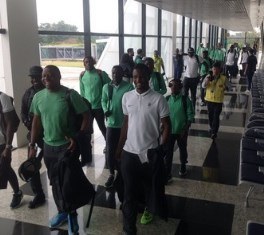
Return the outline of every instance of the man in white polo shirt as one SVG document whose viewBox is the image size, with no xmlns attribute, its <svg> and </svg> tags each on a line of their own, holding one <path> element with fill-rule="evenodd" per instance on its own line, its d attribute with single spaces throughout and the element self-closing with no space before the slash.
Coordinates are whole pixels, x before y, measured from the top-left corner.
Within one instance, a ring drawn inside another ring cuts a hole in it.
<svg viewBox="0 0 264 235">
<path fill-rule="evenodd" d="M 197 86 L 199 82 L 199 71 L 200 63 L 203 61 L 199 61 L 200 58 L 196 55 L 193 48 L 191 46 L 188 50 L 188 57 L 186 63 L 186 69 L 185 76 L 183 82 L 183 94 L 186 96 L 188 96 L 189 92 L 189 88 L 191 92 L 191 98 L 193 105 L 195 111 L 196 98 Z"/>
<path fill-rule="evenodd" d="M 133 74 L 133 79 L 136 89 L 124 94 L 122 101 L 123 112 L 125 117 L 118 148 L 117 155 L 123 150 L 121 158 L 121 169 L 124 182 L 124 200 L 122 209 L 123 211 L 123 229 L 125 234 L 134 235 L 137 233 L 136 224 L 137 212 L 137 197 L 140 190 L 140 186 L 144 185 L 146 208 L 141 219 L 141 224 L 147 224 L 151 222 L 153 218 L 153 214 L 158 214 L 161 216 L 166 216 L 164 206 L 165 202 L 164 175 L 164 168 L 162 152 L 164 144 L 167 143 L 170 133 L 171 128 L 168 105 L 165 98 L 160 94 L 152 90 L 149 86 L 150 72 L 147 66 L 143 64 L 138 64 L 134 67 Z M 162 134 L 160 130 L 161 124 L 163 128 Z"/>
</svg>

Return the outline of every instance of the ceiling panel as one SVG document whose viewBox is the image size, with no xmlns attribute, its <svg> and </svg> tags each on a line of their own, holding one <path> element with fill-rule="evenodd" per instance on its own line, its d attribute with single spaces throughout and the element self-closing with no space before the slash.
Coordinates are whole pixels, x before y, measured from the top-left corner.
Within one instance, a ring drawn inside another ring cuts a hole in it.
<svg viewBox="0 0 264 235">
<path fill-rule="evenodd" d="M 264 0 L 137 0 L 137 1 L 168 11 L 198 20 L 230 30 L 239 31 L 252 31 L 254 27 L 259 27 L 263 20 L 264 12 Z"/>
</svg>

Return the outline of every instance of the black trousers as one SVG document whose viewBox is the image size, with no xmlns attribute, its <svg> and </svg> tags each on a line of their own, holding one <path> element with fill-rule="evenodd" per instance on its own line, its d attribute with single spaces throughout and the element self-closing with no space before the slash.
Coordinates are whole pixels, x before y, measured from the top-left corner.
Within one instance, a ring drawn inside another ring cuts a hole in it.
<svg viewBox="0 0 264 235">
<path fill-rule="evenodd" d="M 110 173 L 110 174 L 114 174 L 114 172 L 117 166 L 117 162 L 115 156 L 116 150 L 118 145 L 118 141 L 120 136 L 121 130 L 121 128 L 113 128 L 107 127 L 106 132 L 106 155 L 107 163 Z"/>
<path fill-rule="evenodd" d="M 55 164 L 62 158 L 63 158 L 66 152 L 69 145 L 70 144 L 66 144 L 59 146 L 51 146 L 45 143 L 44 144 L 44 161 L 47 168 L 48 176 L 50 180 L 51 178 L 54 173 Z M 60 190 L 56 190 L 55 185 L 50 185 L 52 186 L 52 190 L 55 203 L 57 207 L 57 209 L 59 213 L 63 212 L 62 203 L 62 195 L 58 195 L 58 191 Z"/>
<path fill-rule="evenodd" d="M 211 134 L 217 134 L 219 129 L 220 121 L 220 115 L 222 111 L 222 103 L 210 102 L 207 101 L 208 114 L 209 122 L 209 123 Z"/>
<path fill-rule="evenodd" d="M 91 111 L 92 117 L 92 124 L 94 119 L 95 119 L 101 132 L 105 139 L 106 139 L 106 128 L 104 120 L 105 120 L 105 116 L 102 108 L 100 109 L 92 109 L 92 113 Z"/>
<path fill-rule="evenodd" d="M 137 233 L 136 224 L 138 210 L 137 206 L 138 202 L 138 197 L 141 190 L 141 183 L 144 187 L 145 196 L 145 200 L 149 200 L 150 195 L 152 179 L 151 163 L 146 163 L 142 164 L 139 159 L 138 155 L 124 151 L 123 150 L 121 161 L 121 170 L 123 178 L 124 184 L 124 200 L 122 209 L 123 211 L 123 230 L 129 235 L 134 235 Z"/>
<path fill-rule="evenodd" d="M 191 98 L 193 105 L 195 111 L 196 100 L 197 86 L 199 82 L 199 78 L 197 77 L 193 78 L 185 77 L 183 81 L 183 95 L 188 96 L 189 92 L 190 89 L 191 93 Z"/>
<path fill-rule="evenodd" d="M 167 177 L 170 177 L 171 175 L 172 164 L 173 160 L 174 147 L 176 140 L 178 145 L 180 154 L 180 160 L 181 164 L 186 164 L 187 162 L 188 155 L 187 150 L 187 144 L 188 132 L 187 130 L 184 134 L 184 135 L 175 134 L 171 134 L 170 137 L 167 147 L 167 149 L 166 154 L 164 159 L 166 172 Z"/>
<path fill-rule="evenodd" d="M 254 74 L 254 71 L 251 71 L 247 73 L 247 80 L 248 86 L 248 90 L 251 90 L 252 83 L 252 79 Z"/>
<path fill-rule="evenodd" d="M 11 165 L 12 157 L 12 155 L 9 159 L 2 157 L 1 156 L 1 155 L 5 148 L 5 144 L 1 145 L 0 146 L 0 156 L 1 168 L 0 170 L 5 171 L 5 176 L 7 180 L 10 184 L 15 194 L 16 193 L 19 191 L 19 185 L 17 176 L 14 170 Z"/>
</svg>

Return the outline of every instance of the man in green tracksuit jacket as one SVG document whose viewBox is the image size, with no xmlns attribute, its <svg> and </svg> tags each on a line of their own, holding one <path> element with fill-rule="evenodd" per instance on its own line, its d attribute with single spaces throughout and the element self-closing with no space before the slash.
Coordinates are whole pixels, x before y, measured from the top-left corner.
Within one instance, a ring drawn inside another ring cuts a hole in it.
<svg viewBox="0 0 264 235">
<path fill-rule="evenodd" d="M 176 139 L 179 148 L 180 154 L 180 159 L 181 165 L 179 173 L 180 176 L 184 176 L 187 172 L 186 169 L 186 165 L 188 156 L 187 149 L 187 141 L 189 128 L 194 118 L 194 109 L 191 101 L 188 96 L 181 95 L 182 83 L 180 79 L 170 81 L 169 86 L 171 89 L 171 96 L 167 97 L 170 113 L 170 117 L 172 129 L 170 137 L 167 148 L 165 159 L 165 165 L 167 176 L 167 184 L 172 180 L 172 174 L 171 174 L 174 146 Z"/>
<path fill-rule="evenodd" d="M 167 88 L 164 80 L 162 75 L 158 72 L 155 72 L 154 69 L 154 60 L 150 57 L 146 57 L 144 61 L 145 61 L 145 65 L 148 66 L 148 67 L 151 72 L 151 77 L 149 83 L 151 89 L 163 95 L 166 94 L 167 90 Z"/>
<path fill-rule="evenodd" d="M 123 124 L 124 117 L 122 107 L 122 98 L 125 93 L 129 91 L 134 89 L 133 85 L 129 83 L 122 80 L 123 76 L 123 70 L 121 66 L 116 65 L 112 69 L 112 77 L 113 79 L 111 83 L 104 85 L 102 93 L 102 107 L 106 117 L 107 117 L 106 143 L 106 154 L 107 164 L 109 168 L 110 174 L 108 179 L 105 184 L 105 188 L 112 188 L 115 177 L 116 159 L 115 154 L 117 147 L 121 131 L 121 128 Z"/>
<path fill-rule="evenodd" d="M 86 56 L 83 61 L 85 69 L 80 75 L 80 94 L 90 102 L 92 110 L 91 114 L 92 118 L 92 124 L 95 117 L 96 120 L 98 125 L 98 126 L 102 133 L 104 137 L 105 139 L 106 137 L 106 129 L 104 121 L 104 117 L 105 118 L 101 103 L 102 94 L 102 90 L 103 86 L 111 81 L 108 75 L 103 71 L 99 70 L 94 67 L 95 63 L 96 63 L 93 57 L 89 56 Z"/>
</svg>

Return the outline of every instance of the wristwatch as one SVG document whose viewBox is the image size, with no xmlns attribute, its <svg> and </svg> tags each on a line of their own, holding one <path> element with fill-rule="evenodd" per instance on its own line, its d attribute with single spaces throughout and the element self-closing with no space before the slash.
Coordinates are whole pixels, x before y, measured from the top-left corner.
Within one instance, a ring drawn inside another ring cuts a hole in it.
<svg viewBox="0 0 264 235">
<path fill-rule="evenodd" d="M 12 145 L 6 144 L 5 147 L 6 149 L 10 149 L 10 150 L 14 147 Z"/>
</svg>

